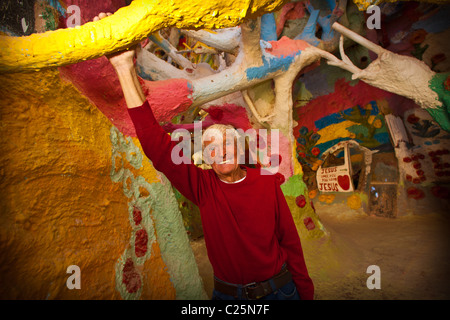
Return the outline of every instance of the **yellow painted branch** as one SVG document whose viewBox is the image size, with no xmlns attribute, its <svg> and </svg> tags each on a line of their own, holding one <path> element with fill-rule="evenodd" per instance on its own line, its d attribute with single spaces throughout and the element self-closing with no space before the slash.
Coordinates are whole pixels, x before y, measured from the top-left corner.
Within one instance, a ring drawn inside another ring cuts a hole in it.
<svg viewBox="0 0 450 320">
<path fill-rule="evenodd" d="M 236 0 L 232 1 L 214 0 L 135 0 L 128 6 L 120 9 L 111 16 L 95 22 L 90 22 L 78 27 L 45 32 L 24 37 L 18 37 L 0 36 L 0 73 L 38 70 L 42 68 L 60 66 L 76 63 L 85 60 L 97 58 L 106 54 L 126 49 L 144 39 L 150 34 L 165 27 L 174 27 L 186 29 L 204 28 L 209 29 L 231 27 L 241 24 L 244 19 L 254 18 L 268 12 L 276 11 L 289 0 Z"/>
</svg>

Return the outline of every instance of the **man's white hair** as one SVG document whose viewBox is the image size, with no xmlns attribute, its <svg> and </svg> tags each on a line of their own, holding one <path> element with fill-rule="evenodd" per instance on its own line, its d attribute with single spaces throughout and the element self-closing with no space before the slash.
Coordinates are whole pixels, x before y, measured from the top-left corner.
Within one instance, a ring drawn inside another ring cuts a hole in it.
<svg viewBox="0 0 450 320">
<path fill-rule="evenodd" d="M 211 137 L 217 137 L 219 136 L 223 138 L 221 139 L 226 139 L 227 135 L 231 134 L 231 137 L 238 139 L 239 135 L 237 131 L 232 125 L 218 124 L 214 124 L 210 126 L 203 132 L 202 137 L 202 148 L 206 147 L 205 146 L 205 141 L 211 141 Z"/>
</svg>

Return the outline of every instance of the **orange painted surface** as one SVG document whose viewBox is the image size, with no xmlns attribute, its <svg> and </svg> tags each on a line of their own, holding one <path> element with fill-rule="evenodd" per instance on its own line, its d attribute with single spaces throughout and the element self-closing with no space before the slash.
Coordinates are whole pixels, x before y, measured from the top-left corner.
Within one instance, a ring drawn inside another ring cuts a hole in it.
<svg viewBox="0 0 450 320">
<path fill-rule="evenodd" d="M 171 284 L 169 275 L 166 271 L 166 267 L 162 260 L 159 245 L 155 242 L 154 242 L 151 249 L 152 250 L 152 254 L 151 258 L 144 263 L 143 277 L 144 283 L 141 299 L 148 300 L 174 300 L 176 295 L 175 288 Z"/>
<path fill-rule="evenodd" d="M 268 41 L 273 47 L 265 50 L 275 56 L 280 57 L 294 56 L 298 52 L 303 50 L 310 46 L 306 41 L 302 40 L 293 40 L 285 36 L 283 36 L 280 40 L 276 41 Z"/>
</svg>

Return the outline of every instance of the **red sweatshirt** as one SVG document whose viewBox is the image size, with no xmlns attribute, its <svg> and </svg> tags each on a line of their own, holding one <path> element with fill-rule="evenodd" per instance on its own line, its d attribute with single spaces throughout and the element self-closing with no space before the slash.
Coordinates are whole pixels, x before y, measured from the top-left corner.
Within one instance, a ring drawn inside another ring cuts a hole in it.
<svg viewBox="0 0 450 320">
<path fill-rule="evenodd" d="M 213 170 L 203 170 L 192 164 L 174 164 L 171 159 L 171 151 L 175 143 L 156 121 L 147 100 L 141 107 L 128 109 L 142 147 L 146 155 L 152 162 L 154 167 L 165 175 L 179 191 L 199 207 L 208 255 L 216 277 L 229 283 L 242 284 L 267 280 L 279 272 L 285 262 L 292 275 L 301 299 L 313 299 L 314 287 L 307 270 L 304 259 L 300 239 L 289 208 L 279 185 L 274 175 L 261 175 L 260 169 L 246 168 L 247 174 L 243 181 L 232 184 L 225 183 L 219 179 Z"/>
</svg>

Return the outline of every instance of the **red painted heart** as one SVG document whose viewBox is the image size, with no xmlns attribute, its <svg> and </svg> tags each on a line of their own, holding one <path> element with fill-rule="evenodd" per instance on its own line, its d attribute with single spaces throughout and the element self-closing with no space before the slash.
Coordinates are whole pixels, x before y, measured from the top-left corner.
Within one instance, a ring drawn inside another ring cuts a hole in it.
<svg viewBox="0 0 450 320">
<path fill-rule="evenodd" d="M 350 179 L 348 175 L 341 175 L 337 177 L 338 183 L 340 187 L 344 190 L 348 190 L 350 187 Z"/>
</svg>

